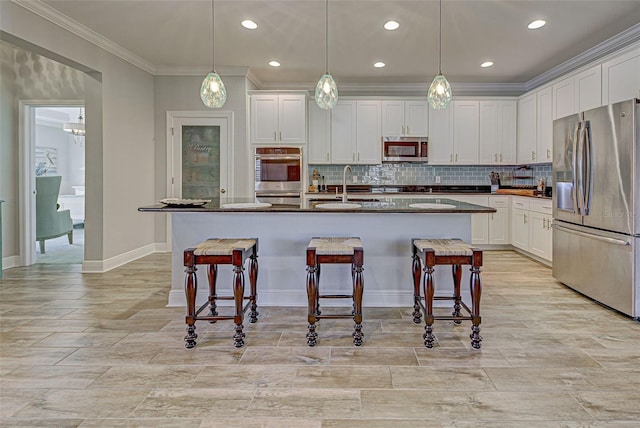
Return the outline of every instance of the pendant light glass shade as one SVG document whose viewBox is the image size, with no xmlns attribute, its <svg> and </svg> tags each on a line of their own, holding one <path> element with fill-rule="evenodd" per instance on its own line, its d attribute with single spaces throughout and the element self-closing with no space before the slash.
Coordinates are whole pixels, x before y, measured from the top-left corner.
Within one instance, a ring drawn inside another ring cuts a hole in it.
<svg viewBox="0 0 640 428">
<path fill-rule="evenodd" d="M 427 100 L 429 104 L 433 109 L 440 110 L 447 108 L 452 98 L 452 92 L 451 87 L 448 81 L 441 71 L 442 43 L 442 0 L 440 0 L 439 5 L 439 71 L 433 80 L 428 90 Z"/>
<path fill-rule="evenodd" d="M 63 123 L 63 131 L 70 133 L 75 136 L 85 136 L 85 125 L 83 121 L 82 109 L 80 109 L 80 113 L 78 118 L 78 122 L 74 123 L 74 122 Z"/>
<path fill-rule="evenodd" d="M 327 73 L 322 76 L 318 82 L 316 86 L 315 93 L 315 99 L 318 106 L 322 109 L 332 109 L 336 104 L 338 100 L 338 89 L 336 83 L 331 75 Z"/>
<path fill-rule="evenodd" d="M 205 106 L 212 108 L 219 108 L 223 106 L 227 99 L 226 89 L 220 77 L 215 70 L 215 34 L 214 27 L 215 15 L 214 0 L 211 1 L 211 14 L 212 50 L 212 62 L 213 66 L 211 72 L 207 74 L 201 85 L 200 94 L 201 99 Z"/>
<path fill-rule="evenodd" d="M 215 71 L 211 71 L 205 78 L 202 83 L 200 93 L 201 99 L 205 106 L 212 108 L 219 108 L 223 106 L 226 101 L 227 96 L 226 89 L 219 75 Z"/>
<path fill-rule="evenodd" d="M 452 98 L 452 92 L 451 87 L 445 76 L 443 74 L 439 73 L 433 80 L 428 90 L 428 104 L 434 109 L 439 110 L 447 108 Z"/>
<path fill-rule="evenodd" d="M 325 0 L 325 68 L 326 72 L 321 77 L 316 86 L 315 93 L 315 100 L 319 108 L 324 109 L 332 109 L 337 104 L 338 98 L 338 90 L 337 85 L 331 74 L 329 73 L 328 60 L 328 0 Z"/>
</svg>

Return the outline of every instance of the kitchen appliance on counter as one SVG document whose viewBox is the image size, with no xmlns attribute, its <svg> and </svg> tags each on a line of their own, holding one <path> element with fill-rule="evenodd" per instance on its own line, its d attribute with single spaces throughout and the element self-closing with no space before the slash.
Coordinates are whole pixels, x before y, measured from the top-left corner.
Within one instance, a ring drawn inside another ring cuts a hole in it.
<svg viewBox="0 0 640 428">
<path fill-rule="evenodd" d="M 302 157 L 302 149 L 298 147 L 256 147 L 255 152 L 255 196 L 256 202 L 264 202 L 278 205 L 301 206 L 303 186 L 302 175 L 303 168 Z"/>
<path fill-rule="evenodd" d="M 640 100 L 635 99 L 586 111 L 553 122 L 553 150 L 554 156 L 552 169 L 553 185 L 553 277 L 570 287 L 610 307 L 635 318 L 640 318 L 640 188 Z"/>
<path fill-rule="evenodd" d="M 395 137 L 383 137 L 382 144 L 383 162 L 420 162 L 424 163 L 428 162 L 428 139 L 425 137 L 404 137 L 399 136 Z"/>
</svg>

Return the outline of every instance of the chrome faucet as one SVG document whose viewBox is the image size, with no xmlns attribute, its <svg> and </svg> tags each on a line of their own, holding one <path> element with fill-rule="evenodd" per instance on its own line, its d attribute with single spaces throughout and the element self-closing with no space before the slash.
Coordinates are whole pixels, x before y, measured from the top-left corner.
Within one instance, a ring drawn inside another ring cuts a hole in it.
<svg viewBox="0 0 640 428">
<path fill-rule="evenodd" d="M 348 169 L 351 173 L 351 177 L 353 181 L 353 173 L 352 169 L 350 165 L 345 165 L 343 172 L 343 185 L 342 202 L 345 203 L 347 202 L 347 190 L 346 177 L 347 171 Z"/>
</svg>

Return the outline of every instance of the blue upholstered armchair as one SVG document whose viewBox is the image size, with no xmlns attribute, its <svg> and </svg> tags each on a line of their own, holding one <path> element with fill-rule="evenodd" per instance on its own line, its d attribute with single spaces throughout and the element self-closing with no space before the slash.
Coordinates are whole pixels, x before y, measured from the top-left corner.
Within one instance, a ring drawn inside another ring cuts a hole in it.
<svg viewBox="0 0 640 428">
<path fill-rule="evenodd" d="M 67 235 L 69 244 L 73 244 L 73 225 L 69 210 L 58 211 L 58 206 L 57 202 L 59 194 L 62 176 L 40 176 L 36 178 L 36 239 L 40 245 L 40 253 L 45 254 L 45 240 Z"/>
</svg>

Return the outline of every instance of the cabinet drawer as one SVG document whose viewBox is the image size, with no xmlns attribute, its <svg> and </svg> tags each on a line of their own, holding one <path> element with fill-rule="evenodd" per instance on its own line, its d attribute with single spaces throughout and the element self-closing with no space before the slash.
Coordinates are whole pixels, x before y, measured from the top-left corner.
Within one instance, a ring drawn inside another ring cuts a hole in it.
<svg viewBox="0 0 640 428">
<path fill-rule="evenodd" d="M 513 197 L 512 202 L 512 207 L 515 208 L 519 209 L 528 210 L 530 209 L 530 201 L 528 198 L 518 197 Z"/>
<path fill-rule="evenodd" d="M 507 207 L 508 205 L 509 198 L 508 197 L 500 196 L 490 196 L 489 199 L 489 206 L 497 208 L 502 207 Z"/>
<path fill-rule="evenodd" d="M 551 215 L 552 213 L 552 201 L 550 200 L 535 200 L 535 199 L 530 201 L 530 210 L 532 211 Z"/>
</svg>

